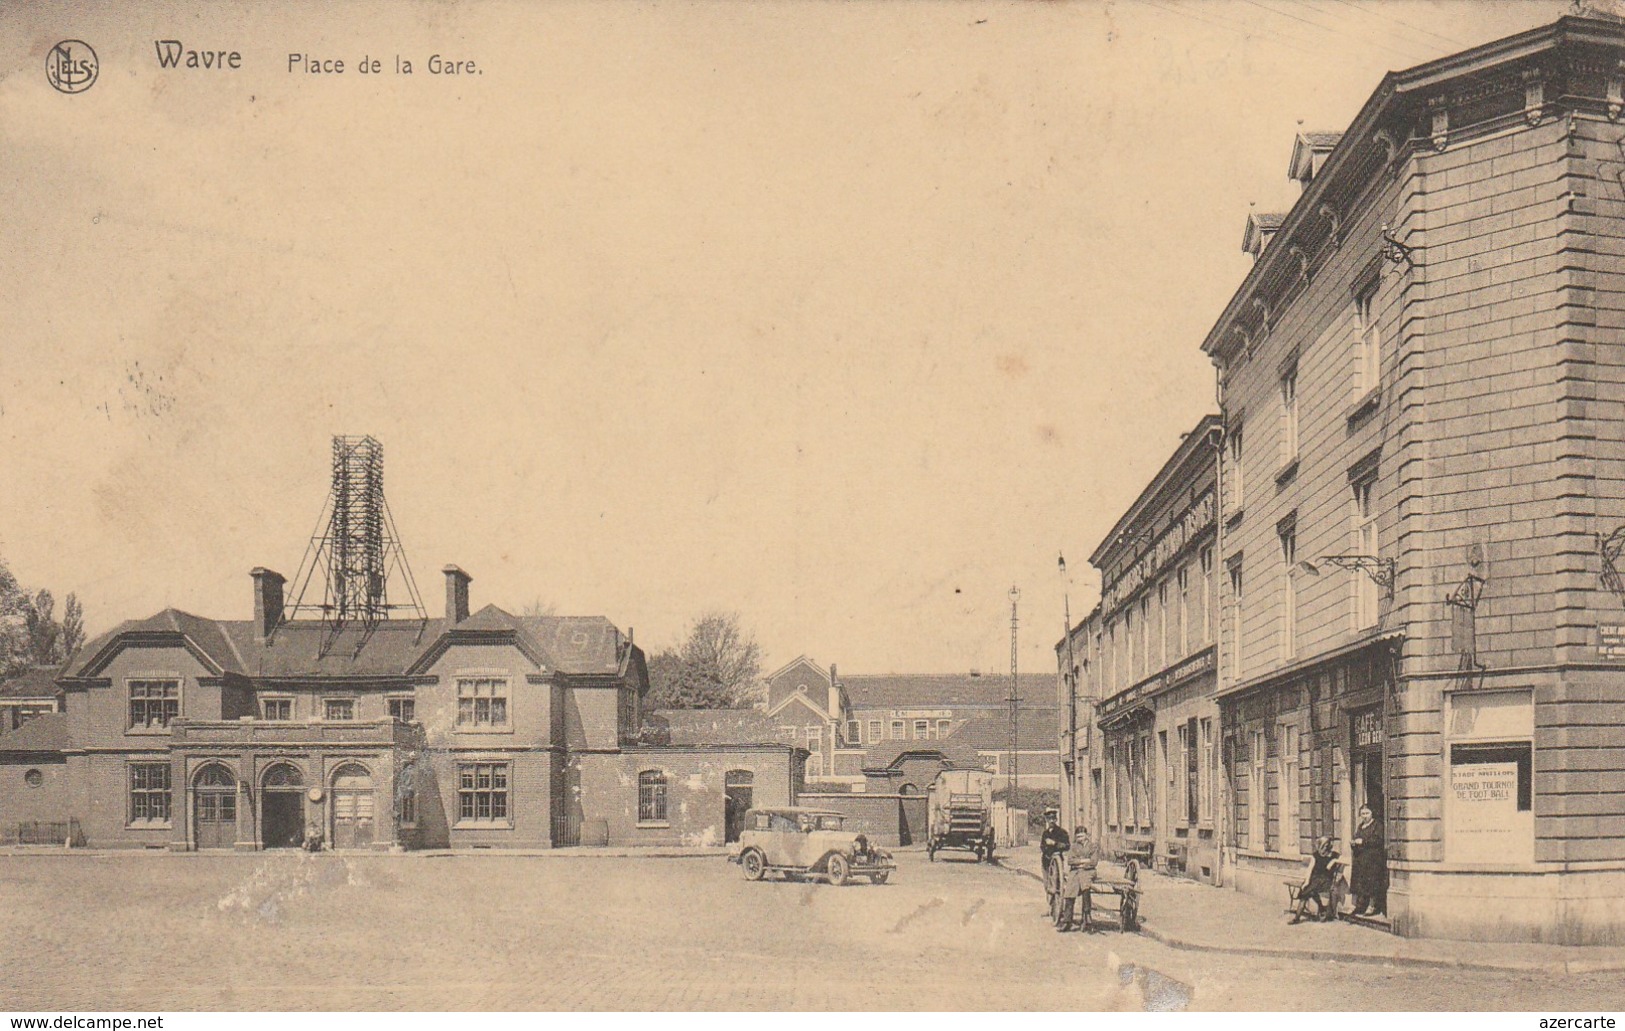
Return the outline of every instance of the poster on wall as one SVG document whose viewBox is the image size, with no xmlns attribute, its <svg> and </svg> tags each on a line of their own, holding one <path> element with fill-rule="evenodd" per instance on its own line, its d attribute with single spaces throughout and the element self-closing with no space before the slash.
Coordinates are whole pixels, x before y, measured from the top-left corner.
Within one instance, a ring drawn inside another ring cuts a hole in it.
<svg viewBox="0 0 1625 1031">
<path fill-rule="evenodd" d="M 1517 807 L 1518 765 L 1514 762 L 1455 763 L 1451 768 L 1451 821 L 1450 854 L 1454 862 L 1500 862 L 1517 853 L 1522 821 Z"/>
</svg>

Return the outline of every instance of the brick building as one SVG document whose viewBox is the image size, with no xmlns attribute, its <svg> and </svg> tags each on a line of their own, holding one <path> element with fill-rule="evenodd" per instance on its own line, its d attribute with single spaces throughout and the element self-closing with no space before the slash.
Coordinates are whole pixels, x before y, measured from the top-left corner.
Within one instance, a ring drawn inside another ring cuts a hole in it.
<svg viewBox="0 0 1625 1031">
<path fill-rule="evenodd" d="M 1613 943 L 1625 939 L 1625 654 L 1625 599 L 1618 568 L 1625 527 L 1625 219 L 1620 177 L 1625 101 L 1625 28 L 1613 21 L 1568 16 L 1550 25 L 1385 77 L 1345 132 L 1300 135 L 1289 165 L 1303 192 L 1279 224 L 1248 223 L 1255 264 L 1202 346 L 1217 368 L 1226 436 L 1220 463 L 1221 634 L 1218 655 L 1227 876 L 1240 888 L 1276 897 L 1319 834 L 1349 842 L 1354 809 L 1369 803 L 1386 831 L 1387 911 L 1398 934 L 1494 939 Z"/>
<path fill-rule="evenodd" d="M 773 741 L 714 741 L 699 732 L 670 745 L 643 745 L 637 736 L 647 675 L 641 650 L 603 617 L 516 617 L 495 606 L 469 612 L 469 575 L 447 566 L 445 617 L 340 628 L 324 621 L 283 619 L 282 576 L 255 569 L 253 620 L 210 620 L 173 609 L 122 625 L 83 647 L 54 678 L 64 693 L 62 713 L 38 716 L 0 737 L 0 829 L 35 823 L 75 828 L 79 840 L 93 846 L 189 849 L 294 847 L 314 836 L 337 848 L 544 847 L 582 842 L 622 845 L 721 842 L 730 789 L 748 788 L 765 802 L 789 802 L 798 787 L 804 752 Z"/>
<path fill-rule="evenodd" d="M 1077 712 L 1059 736 L 1072 772 L 1065 798 L 1070 821 L 1090 828 L 1106 849 L 1149 857 L 1159 868 L 1213 882 L 1219 877 L 1218 730 L 1215 671 L 1216 472 L 1220 422 L 1216 415 L 1201 419 L 1089 557 L 1102 577 L 1102 600 L 1056 647 L 1062 682 L 1075 677 Z M 1068 729 L 1077 727 L 1076 751 L 1068 744 Z"/>
<path fill-rule="evenodd" d="M 25 722 L 37 716 L 61 711 L 63 692 L 55 683 L 56 667 L 40 667 L 36 666 L 22 671 L 0 682 L 0 733 L 17 729 Z"/>
</svg>

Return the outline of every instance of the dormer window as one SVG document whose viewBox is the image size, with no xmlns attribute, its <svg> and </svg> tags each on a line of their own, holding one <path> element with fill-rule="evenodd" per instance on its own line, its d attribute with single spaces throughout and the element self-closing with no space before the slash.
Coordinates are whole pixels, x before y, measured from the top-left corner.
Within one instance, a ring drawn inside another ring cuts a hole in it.
<svg viewBox="0 0 1625 1031">
<path fill-rule="evenodd" d="M 1300 190 L 1306 190 L 1317 175 L 1342 137 L 1340 132 L 1314 131 L 1299 133 L 1295 140 L 1289 167 L 1289 177 L 1300 184 Z"/>
<path fill-rule="evenodd" d="M 1251 212 L 1248 217 L 1241 248 L 1256 261 L 1275 234 L 1279 231 L 1285 220 L 1285 215 L 1280 213 L 1269 213 Z"/>
</svg>

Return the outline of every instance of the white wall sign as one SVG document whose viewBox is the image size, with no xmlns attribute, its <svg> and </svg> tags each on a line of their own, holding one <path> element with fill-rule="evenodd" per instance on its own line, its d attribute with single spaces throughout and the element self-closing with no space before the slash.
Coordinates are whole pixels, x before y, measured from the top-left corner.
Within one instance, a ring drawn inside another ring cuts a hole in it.
<svg viewBox="0 0 1625 1031">
<path fill-rule="evenodd" d="M 1450 856 L 1452 861 L 1472 863 L 1505 862 L 1528 850 L 1521 843 L 1523 821 L 1517 807 L 1518 767 L 1516 762 L 1491 762 L 1487 763 L 1460 763 L 1450 766 L 1451 814 Z"/>
</svg>

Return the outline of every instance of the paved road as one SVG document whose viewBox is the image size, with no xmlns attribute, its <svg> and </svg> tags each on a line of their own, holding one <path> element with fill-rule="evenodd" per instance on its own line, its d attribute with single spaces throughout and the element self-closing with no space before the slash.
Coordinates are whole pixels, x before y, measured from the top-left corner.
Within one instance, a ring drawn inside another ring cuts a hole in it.
<svg viewBox="0 0 1625 1031">
<path fill-rule="evenodd" d="M 393 1009 L 1267 1009 L 1621 1009 L 1625 998 L 1616 978 L 1545 979 L 1255 959 L 1175 951 L 1134 935 L 1057 935 L 1046 923 L 1038 884 L 1012 871 L 966 862 L 927 863 L 923 855 L 907 852 L 891 885 L 747 884 L 736 867 L 716 859 L 238 855 L 0 856 L 0 1010 Z"/>
</svg>

